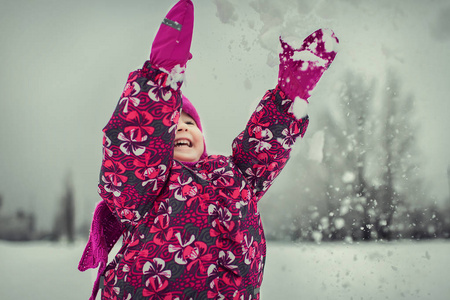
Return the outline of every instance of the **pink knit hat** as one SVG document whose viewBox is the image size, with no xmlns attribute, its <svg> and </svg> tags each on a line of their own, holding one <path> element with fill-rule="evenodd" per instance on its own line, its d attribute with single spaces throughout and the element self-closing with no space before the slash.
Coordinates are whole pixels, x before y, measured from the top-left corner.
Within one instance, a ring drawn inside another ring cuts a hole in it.
<svg viewBox="0 0 450 300">
<path fill-rule="evenodd" d="M 182 110 L 183 111 L 193 118 L 201 132 L 203 133 L 203 131 L 201 123 L 200 118 L 197 111 L 189 99 L 182 94 L 182 99 L 183 103 Z M 207 157 L 206 145 L 204 135 L 203 137 L 204 147 L 204 151 L 201 156 L 200 159 L 201 160 Z M 192 166 L 189 163 L 188 166 Z M 182 163 L 186 164 L 185 162 Z"/>
</svg>

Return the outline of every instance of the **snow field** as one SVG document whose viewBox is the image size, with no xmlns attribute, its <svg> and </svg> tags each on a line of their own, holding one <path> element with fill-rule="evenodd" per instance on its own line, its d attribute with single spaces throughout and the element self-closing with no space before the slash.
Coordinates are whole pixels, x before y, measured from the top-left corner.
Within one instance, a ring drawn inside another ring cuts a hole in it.
<svg viewBox="0 0 450 300">
<path fill-rule="evenodd" d="M 404 242 L 382 243 L 352 244 L 310 244 L 286 245 L 273 243 L 269 244 L 262 291 L 262 299 L 305 299 L 309 300 L 318 299 L 374 300 L 385 299 L 429 299 L 439 300 L 450 299 L 450 287 L 448 283 L 450 276 L 450 242 L 433 241 L 431 242 Z"/>
<path fill-rule="evenodd" d="M 353 244 L 325 243 L 320 245 L 307 243 L 301 244 L 293 244 L 269 243 L 264 279 L 261 294 L 263 300 L 288 299 L 327 299 L 364 300 L 375 299 L 442 300 L 450 298 L 450 286 L 448 282 L 450 275 L 450 241 L 404 242 Z M 62 243 L 55 244 L 43 242 L 29 243 L 12 243 L 0 241 L 0 269 L 2 273 L 0 283 L 0 299 L 63 299 L 67 300 L 88 299 L 97 271 L 78 272 L 77 267 L 84 245 L 84 240 L 72 246 Z"/>
<path fill-rule="evenodd" d="M 83 273 L 77 270 L 78 262 L 84 248 L 83 242 L 77 243 L 73 246 L 60 243 L 34 242 L 26 243 L 12 243 L 0 241 L 0 268 L 1 272 L 0 289 L 0 299 L 4 300 L 41 299 L 53 300 L 60 299 L 68 300 L 83 299 L 88 299 L 95 279 L 95 271 L 90 270 Z"/>
</svg>

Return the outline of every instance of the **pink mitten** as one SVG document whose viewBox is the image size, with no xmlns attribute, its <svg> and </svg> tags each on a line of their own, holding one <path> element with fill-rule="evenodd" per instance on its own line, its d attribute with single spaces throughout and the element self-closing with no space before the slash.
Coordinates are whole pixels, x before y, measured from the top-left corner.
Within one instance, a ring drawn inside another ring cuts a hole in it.
<svg viewBox="0 0 450 300">
<path fill-rule="evenodd" d="M 185 66 L 187 61 L 192 58 L 190 51 L 191 42 L 192 40 L 194 17 L 194 10 L 192 0 L 180 0 L 168 13 L 160 26 L 160 27 L 153 42 L 150 57 L 150 63 L 155 66 L 163 68 L 169 71 L 176 65 Z"/>
<path fill-rule="evenodd" d="M 90 268 L 95 268 L 99 266 L 97 277 L 95 282 L 90 300 L 95 298 L 99 288 L 100 282 L 100 277 L 103 273 L 106 267 L 108 260 L 108 254 L 122 234 L 122 230 L 121 225 L 112 213 L 107 206 L 105 201 L 101 201 L 97 206 L 95 210 L 91 226 L 89 239 L 79 263 L 78 268 L 81 271 L 85 271 Z"/>
<path fill-rule="evenodd" d="M 324 72 L 333 61 L 337 53 L 337 46 L 339 41 L 332 30 L 328 29 L 319 29 L 310 35 L 304 40 L 302 45 L 299 49 L 295 49 L 280 38 L 281 45 L 283 49 L 279 56 L 280 60 L 278 84 L 281 89 L 286 95 L 288 99 L 294 100 L 298 97 L 308 102 L 311 93 Z"/>
</svg>

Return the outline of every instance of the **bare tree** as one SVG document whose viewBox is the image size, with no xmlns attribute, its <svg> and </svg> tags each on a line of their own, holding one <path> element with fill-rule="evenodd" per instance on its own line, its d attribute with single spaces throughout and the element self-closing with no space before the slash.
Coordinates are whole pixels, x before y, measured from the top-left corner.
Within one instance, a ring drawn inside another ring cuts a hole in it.
<svg viewBox="0 0 450 300">
<path fill-rule="evenodd" d="M 68 241 L 72 243 L 75 239 L 75 216 L 74 195 L 74 191 L 72 182 L 72 178 L 70 175 L 67 179 L 66 184 L 66 192 L 63 198 L 64 206 L 65 225 Z"/>
<path fill-rule="evenodd" d="M 69 172 L 66 178 L 65 183 L 65 189 L 60 201 L 60 208 L 55 218 L 53 232 L 53 240 L 59 240 L 62 235 L 65 235 L 70 243 L 74 242 L 75 238 L 75 217 L 74 196 L 73 181 L 72 177 Z"/>
<path fill-rule="evenodd" d="M 376 123 L 378 128 L 379 142 L 381 146 L 378 158 L 380 165 L 379 172 L 381 181 L 381 185 L 377 187 L 376 191 L 379 211 L 377 215 L 377 219 L 375 226 L 379 237 L 385 239 L 389 240 L 393 238 L 393 219 L 400 206 L 406 206 L 405 200 L 412 204 L 416 196 L 421 193 L 421 185 L 418 179 L 418 167 L 414 159 L 416 151 L 414 134 L 416 131 L 412 124 L 414 103 L 412 95 L 402 96 L 398 77 L 391 69 L 387 73 L 387 81 L 386 86 L 382 100 L 382 107 L 380 113 L 380 122 Z"/>
<path fill-rule="evenodd" d="M 322 164 L 328 172 L 322 179 L 322 198 L 326 203 L 326 211 L 319 212 L 327 225 L 319 229 L 331 240 L 351 237 L 354 240 L 368 240 L 380 238 L 389 240 L 393 238 L 394 218 L 399 216 L 398 212 L 407 212 L 407 202 L 414 203 L 413 197 L 420 194 L 417 166 L 413 159 L 415 151 L 414 129 L 411 123 L 413 118 L 413 104 L 412 97 L 401 97 L 399 81 L 395 73 L 389 71 L 387 84 L 380 99 L 376 97 L 374 80 L 367 82 L 360 75 L 349 72 L 346 76 L 339 95 L 339 105 L 337 109 L 330 112 L 320 119 L 324 120 L 325 136 L 324 158 Z M 316 200 L 321 194 L 315 194 Z"/>
<path fill-rule="evenodd" d="M 448 198 L 447 206 L 448 204 L 450 208 L 450 164 L 447 168 L 447 174 L 448 184 L 449 192 L 448 197 L 447 200 Z"/>
<path fill-rule="evenodd" d="M 339 109 L 329 114 L 322 120 L 326 120 L 326 140 L 324 163 L 329 171 L 329 177 L 325 184 L 327 192 L 326 200 L 328 204 L 329 212 L 328 216 L 331 229 L 335 232 L 330 234 L 331 239 L 341 239 L 343 235 L 351 237 L 356 240 L 370 240 L 373 220 L 373 206 L 375 202 L 372 198 L 372 189 L 367 179 L 367 153 L 372 150 L 374 142 L 371 120 L 373 116 L 373 112 L 375 84 L 374 80 L 367 84 L 361 76 L 349 72 L 345 77 L 345 83 L 341 89 L 339 101 Z M 345 234 L 341 231 L 345 227 Z"/>
</svg>

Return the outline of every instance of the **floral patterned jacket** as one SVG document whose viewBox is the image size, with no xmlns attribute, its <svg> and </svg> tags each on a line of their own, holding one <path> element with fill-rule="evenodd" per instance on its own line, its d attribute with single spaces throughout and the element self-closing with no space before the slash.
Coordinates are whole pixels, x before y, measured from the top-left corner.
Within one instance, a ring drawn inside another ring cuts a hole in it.
<svg viewBox="0 0 450 300">
<path fill-rule="evenodd" d="M 259 290 L 262 281 L 266 250 L 266 244 L 257 203 L 283 168 L 288 160 L 291 147 L 298 136 L 304 136 L 308 123 L 308 117 L 298 120 L 289 111 L 292 101 L 285 99 L 284 93 L 278 88 L 267 92 L 253 114 L 245 129 L 233 142 L 233 154 L 229 156 L 210 156 L 190 168 L 173 159 L 173 142 L 182 104 L 179 89 L 181 84 L 174 81 L 170 75 L 154 68 L 147 61 L 141 69 L 130 73 L 125 89 L 111 118 L 104 130 L 104 154 L 100 176 L 99 193 L 124 227 L 123 244 L 115 258 L 107 267 L 104 274 L 102 299 L 259 299 Z"/>
</svg>

